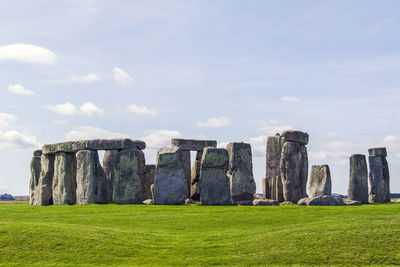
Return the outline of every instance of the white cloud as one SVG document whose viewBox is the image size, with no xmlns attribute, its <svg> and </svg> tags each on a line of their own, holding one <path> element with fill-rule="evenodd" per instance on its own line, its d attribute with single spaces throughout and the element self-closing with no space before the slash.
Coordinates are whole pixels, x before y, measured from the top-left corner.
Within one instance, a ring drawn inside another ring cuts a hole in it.
<svg viewBox="0 0 400 267">
<path fill-rule="evenodd" d="M 68 122 L 68 120 L 56 120 L 52 122 L 55 124 L 64 124 Z"/>
<path fill-rule="evenodd" d="M 130 105 L 126 108 L 131 112 L 140 115 L 147 115 L 156 116 L 158 111 L 150 109 L 144 106 L 140 106 L 133 104 L 131 105 Z"/>
<path fill-rule="evenodd" d="M 74 115 L 78 113 L 78 110 L 76 106 L 68 102 L 67 103 L 54 105 L 55 106 L 46 106 L 46 108 L 53 111 L 53 112 L 69 116 Z"/>
<path fill-rule="evenodd" d="M 120 68 L 116 67 L 113 70 L 113 78 L 115 82 L 122 84 L 128 84 L 133 82 L 134 81 L 133 77 L 132 77 L 126 72 Z"/>
<path fill-rule="evenodd" d="M 41 146 L 39 142 L 37 140 L 35 136 L 29 135 L 19 132 L 15 130 L 10 130 L 8 131 L 0 131 L 0 148 L 13 148 L 20 149 L 37 148 Z"/>
<path fill-rule="evenodd" d="M 24 88 L 22 85 L 18 84 L 9 84 L 8 89 L 8 91 L 14 93 L 14 94 L 23 95 L 34 95 L 34 92 L 30 90 Z"/>
<path fill-rule="evenodd" d="M 337 134 L 333 132 L 329 132 L 324 135 L 327 137 L 328 137 L 332 138 L 337 136 Z"/>
<path fill-rule="evenodd" d="M 146 136 L 142 137 L 141 139 L 146 142 L 147 149 L 148 148 L 153 149 L 157 149 L 163 147 L 170 146 L 171 144 L 171 139 L 174 138 L 182 137 L 182 135 L 179 131 L 169 130 L 151 130 L 153 131 L 148 131 Z"/>
<path fill-rule="evenodd" d="M 71 82 L 82 83 L 90 83 L 97 82 L 101 80 L 99 76 L 95 74 L 89 74 L 85 76 L 80 76 L 72 75 L 70 76 L 70 80 Z"/>
<path fill-rule="evenodd" d="M 294 128 L 288 125 L 270 125 L 270 124 L 263 121 L 261 121 L 261 128 L 257 129 L 262 133 L 270 135 L 274 135 L 277 133 L 281 133 L 286 130 L 291 130 Z"/>
<path fill-rule="evenodd" d="M 300 100 L 300 98 L 293 96 L 284 96 L 280 98 L 281 101 L 286 102 L 299 102 Z"/>
<path fill-rule="evenodd" d="M 19 117 L 13 114 L 4 113 L 0 113 L 0 128 L 8 128 L 12 122 L 16 121 L 18 118 Z"/>
<path fill-rule="evenodd" d="M 96 116 L 103 115 L 104 113 L 103 109 L 102 109 L 98 107 L 94 104 L 90 102 L 85 102 L 80 108 L 80 110 L 81 112 L 86 114 L 91 117 Z"/>
<path fill-rule="evenodd" d="M 253 137 L 246 140 L 246 142 L 251 144 L 253 157 L 257 157 L 264 158 L 266 154 L 266 148 L 267 140 L 267 136 L 256 136 L 258 137 Z"/>
<path fill-rule="evenodd" d="M 387 142 L 394 142 L 398 140 L 396 137 L 397 136 L 391 135 L 387 135 L 386 137 L 385 135 L 384 141 Z"/>
<path fill-rule="evenodd" d="M 48 64 L 53 65 L 56 60 L 56 54 L 49 50 L 41 47 L 29 44 L 12 44 L 0 46 L 0 61 L 15 61 L 28 63 L 35 64 Z"/>
<path fill-rule="evenodd" d="M 197 125 L 198 127 L 211 128 L 218 128 L 228 126 L 232 123 L 228 117 L 222 116 L 224 117 L 215 118 L 211 118 L 206 121 L 202 122 L 198 122 Z"/>
<path fill-rule="evenodd" d="M 100 128 L 96 127 L 86 126 L 82 126 L 77 128 L 66 133 L 65 136 L 67 140 L 78 140 L 95 139 L 99 139 L 118 138 L 127 138 L 130 136 L 118 132 L 114 132 Z"/>
</svg>

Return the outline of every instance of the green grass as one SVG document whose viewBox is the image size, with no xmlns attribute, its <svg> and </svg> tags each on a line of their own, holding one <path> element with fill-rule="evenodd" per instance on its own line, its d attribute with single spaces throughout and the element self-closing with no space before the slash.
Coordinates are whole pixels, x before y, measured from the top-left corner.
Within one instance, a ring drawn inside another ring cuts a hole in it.
<svg viewBox="0 0 400 267">
<path fill-rule="evenodd" d="M 230 207 L 192 206 L 101 205 L 33 207 L 26 204 L 14 204 L 6 203 L 0 205 L 0 265 L 79 265 L 153 265 L 157 266 L 198 265 L 245 265 L 249 266 L 270 264 L 283 265 L 289 264 L 308 265 L 363 265 L 368 264 L 381 265 L 400 264 L 400 204 L 370 205 L 347 207 L 300 207 L 296 206 L 262 207 L 234 206 Z"/>
</svg>

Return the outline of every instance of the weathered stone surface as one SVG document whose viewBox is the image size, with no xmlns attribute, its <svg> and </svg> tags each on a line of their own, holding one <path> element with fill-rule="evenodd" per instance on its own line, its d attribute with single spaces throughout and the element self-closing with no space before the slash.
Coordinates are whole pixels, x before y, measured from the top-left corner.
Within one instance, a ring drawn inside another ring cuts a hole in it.
<svg viewBox="0 0 400 267">
<path fill-rule="evenodd" d="M 369 156 L 369 200 L 374 203 L 383 203 L 390 202 L 390 181 L 388 163 L 385 157 L 381 156 Z"/>
<path fill-rule="evenodd" d="M 283 190 L 283 194 L 285 201 L 288 201 L 296 203 L 302 198 L 307 197 L 306 190 L 307 181 L 308 177 L 308 160 L 307 151 L 306 147 L 295 142 L 285 142 L 282 149 L 280 169 L 281 167 L 281 175 Z"/>
<path fill-rule="evenodd" d="M 170 148 L 159 148 L 155 167 L 154 186 L 154 204 L 163 205 L 179 205 L 184 204 L 188 194 L 188 190 L 187 186 L 182 158 L 181 151 L 178 147 L 174 147 Z"/>
<path fill-rule="evenodd" d="M 53 199 L 53 204 L 58 205 L 63 205 L 67 204 L 72 205 L 76 203 L 76 156 L 72 153 L 59 152 L 55 154 L 54 171 L 54 175 L 52 187 Z"/>
<path fill-rule="evenodd" d="M 33 205 L 39 205 L 44 206 L 53 204 L 52 193 L 52 187 L 54 172 L 54 162 L 55 156 L 52 154 L 48 155 L 41 155 L 41 169 L 39 181 L 37 188 Z"/>
<path fill-rule="evenodd" d="M 232 200 L 236 201 L 245 200 L 252 200 L 254 195 L 256 191 L 256 186 L 253 175 L 252 154 L 251 148 L 250 144 L 244 143 L 232 142 L 227 145 L 227 149 L 229 156 L 229 164 L 228 175 L 230 179 L 231 187 L 231 192 Z"/>
<path fill-rule="evenodd" d="M 197 184 L 199 180 L 200 174 L 200 170 L 202 154 L 202 151 L 198 151 L 196 155 L 196 158 L 193 164 L 191 172 L 191 181 L 190 198 L 196 201 L 200 201 L 200 193 L 198 189 L 197 188 Z"/>
<path fill-rule="evenodd" d="M 35 201 L 35 198 L 38 192 L 37 193 L 37 188 L 38 188 L 41 170 L 41 157 L 39 156 L 33 156 L 30 165 L 31 176 L 30 181 L 29 192 L 30 190 L 30 204 L 33 205 L 34 205 Z"/>
<path fill-rule="evenodd" d="M 152 183 L 153 185 L 154 183 L 155 165 L 153 164 L 149 165 L 146 165 L 145 168 L 146 169 L 145 174 L 145 179 L 143 185 L 143 191 L 146 198 L 148 199 L 152 198 L 151 187 Z"/>
<path fill-rule="evenodd" d="M 120 204 L 141 204 L 146 198 L 143 190 L 143 186 L 145 179 L 145 161 L 144 154 L 141 150 L 137 149 L 125 149 L 118 152 L 116 156 L 115 160 L 113 187 L 112 202 Z"/>
<path fill-rule="evenodd" d="M 34 150 L 33 155 L 35 157 L 40 157 L 42 154 L 42 150 Z"/>
<path fill-rule="evenodd" d="M 351 200 L 357 200 L 363 203 L 368 203 L 368 188 L 367 167 L 365 155 L 355 154 L 350 156 L 350 173 L 349 177 L 348 198 Z"/>
<path fill-rule="evenodd" d="M 232 205 L 231 195 L 230 180 L 227 174 L 229 162 L 228 150 L 221 148 L 216 148 L 208 147 L 203 150 L 203 154 L 201 162 L 200 172 L 200 176 L 198 184 L 200 195 L 200 200 L 203 205 Z"/>
<path fill-rule="evenodd" d="M 81 150 L 119 150 L 123 149 L 134 148 L 144 150 L 146 146 L 145 142 L 138 140 L 134 141 L 130 139 L 95 139 L 97 140 L 92 140 L 72 141 L 54 144 L 44 145 L 42 149 L 42 154 L 50 154 L 60 152 L 75 153 Z"/>
<path fill-rule="evenodd" d="M 302 145 L 307 145 L 309 141 L 309 137 L 308 133 L 299 131 L 291 130 L 287 130 L 289 131 L 284 131 L 282 134 L 283 143 L 288 142 L 294 142 L 298 143 Z"/>
<path fill-rule="evenodd" d="M 269 183 L 269 179 L 267 178 L 262 178 L 262 184 L 263 196 L 265 199 L 269 199 L 271 195 Z"/>
<path fill-rule="evenodd" d="M 275 200 L 277 200 L 279 202 L 284 202 L 283 188 L 282 179 L 280 176 L 277 176 L 276 179 L 276 185 L 275 196 Z"/>
<path fill-rule="evenodd" d="M 311 169 L 311 172 L 309 186 L 309 196 L 312 197 L 320 196 L 325 195 L 330 195 L 332 194 L 331 189 L 332 185 L 331 183 L 331 179 L 330 170 L 328 165 L 313 165 Z"/>
<path fill-rule="evenodd" d="M 265 196 L 257 193 L 253 195 L 253 199 L 267 199 L 264 197 Z"/>
<path fill-rule="evenodd" d="M 280 135 L 276 133 L 276 136 L 272 136 L 267 138 L 266 154 L 266 177 L 268 180 L 268 187 L 266 197 L 272 199 L 277 199 L 278 195 L 283 195 L 282 191 L 277 192 L 277 181 L 272 179 L 277 179 L 278 175 L 280 178 L 280 166 L 282 146 L 283 143 Z"/>
<path fill-rule="evenodd" d="M 379 156 L 386 157 L 387 155 L 387 151 L 385 147 L 382 147 L 378 148 L 372 148 L 368 149 L 369 155 L 370 156 Z"/>
<path fill-rule="evenodd" d="M 178 147 L 182 150 L 202 151 L 205 147 L 216 147 L 218 143 L 214 140 L 200 140 L 186 139 L 182 139 L 174 138 L 172 139 L 171 140 L 171 145 L 174 147 Z"/>
<path fill-rule="evenodd" d="M 270 187 L 271 192 L 270 193 L 270 198 L 268 199 L 276 199 L 277 196 L 276 195 L 277 191 L 276 193 L 277 183 L 277 179 L 278 175 L 277 177 L 272 177 L 269 179 L 271 184 L 271 189 Z"/>
<path fill-rule="evenodd" d="M 277 200 L 267 199 L 262 200 L 258 199 L 254 199 L 256 200 L 253 200 L 253 206 L 279 206 L 280 204 Z"/>
<path fill-rule="evenodd" d="M 301 199 L 298 201 L 298 205 L 311 206 L 342 206 L 346 205 L 342 199 L 340 198 L 329 195 L 327 196 L 320 196 L 305 198 Z"/>
<path fill-rule="evenodd" d="M 116 158 L 119 152 L 118 150 L 108 150 L 104 152 L 103 161 L 103 169 L 106 175 L 107 179 L 107 202 L 112 202 L 113 188 L 114 174 L 114 170 L 116 162 Z"/>
<path fill-rule="evenodd" d="M 190 205 L 195 203 L 194 200 L 193 200 L 189 198 L 187 198 L 186 200 L 185 198 L 185 203 L 186 205 Z"/>
<path fill-rule="evenodd" d="M 188 191 L 187 189 L 188 194 L 187 198 L 190 198 L 191 180 L 191 158 L 190 151 L 181 149 L 181 153 L 184 170 L 185 176 L 185 180 L 187 185 Z"/>
<path fill-rule="evenodd" d="M 355 200 L 343 200 L 346 205 L 349 206 L 360 206 L 363 204 L 359 201 Z"/>
<path fill-rule="evenodd" d="M 77 162 L 77 166 L 76 179 L 77 183 L 76 196 L 76 200 L 78 204 L 101 203 L 106 203 L 108 194 L 107 189 L 107 178 L 105 173 L 103 169 L 100 164 L 97 151 L 89 150 L 81 150 L 76 154 Z"/>
<path fill-rule="evenodd" d="M 240 201 L 233 201 L 234 206 L 235 205 L 242 206 L 253 206 L 253 200 L 242 200 Z"/>
</svg>

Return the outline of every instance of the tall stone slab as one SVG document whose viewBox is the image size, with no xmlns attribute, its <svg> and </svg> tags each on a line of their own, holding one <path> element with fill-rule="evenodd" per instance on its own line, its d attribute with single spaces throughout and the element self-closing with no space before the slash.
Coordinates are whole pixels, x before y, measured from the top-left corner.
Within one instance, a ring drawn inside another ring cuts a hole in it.
<svg viewBox="0 0 400 267">
<path fill-rule="evenodd" d="M 42 154 L 41 157 L 41 163 L 40 161 L 41 168 L 39 182 L 37 188 L 33 205 L 37 205 L 44 206 L 51 205 L 53 204 L 52 193 L 52 187 L 54 172 L 54 161 L 55 157 L 54 154 Z"/>
<path fill-rule="evenodd" d="M 350 156 L 350 173 L 349 177 L 348 198 L 351 200 L 355 200 L 360 201 L 363 203 L 368 203 L 368 188 L 367 167 L 365 155 L 355 154 Z"/>
<path fill-rule="evenodd" d="M 103 157 L 103 169 L 106 175 L 107 179 L 107 202 L 112 202 L 113 188 L 114 174 L 114 170 L 116 162 L 116 158 L 119 152 L 118 150 L 106 150 Z"/>
<path fill-rule="evenodd" d="M 160 205 L 183 205 L 188 194 L 188 189 L 186 181 L 184 168 L 181 154 L 181 150 L 177 147 L 172 147 L 170 148 L 162 148 L 158 150 L 158 152 L 155 166 L 154 187 L 154 196 L 153 203 Z"/>
<path fill-rule="evenodd" d="M 250 144 L 245 143 L 233 142 L 227 145 L 227 149 L 229 156 L 229 163 L 228 176 L 231 182 L 231 196 L 234 201 L 253 200 L 253 197 L 256 191 L 256 186 L 253 175 L 252 154 L 251 148 Z"/>
<path fill-rule="evenodd" d="M 155 166 L 154 164 L 150 164 L 145 166 L 145 180 L 143 186 L 143 190 L 145 197 L 145 199 L 152 199 L 151 185 L 155 184 L 154 183 Z"/>
<path fill-rule="evenodd" d="M 120 151 L 117 155 L 115 160 L 113 187 L 112 202 L 120 204 L 141 204 L 146 198 L 143 190 L 143 186 L 145 178 L 145 163 L 144 154 L 141 150 L 137 149 L 125 149 Z"/>
<path fill-rule="evenodd" d="M 40 176 L 41 170 L 41 150 L 40 153 L 35 151 L 30 164 L 30 169 L 31 173 L 29 190 L 30 200 L 30 205 L 34 205 L 35 201 L 35 198 L 37 194 L 37 190 L 39 183 Z"/>
<path fill-rule="evenodd" d="M 55 154 L 55 161 L 54 166 L 55 166 L 53 182 L 52 186 L 53 200 L 53 204 L 58 205 L 62 205 L 67 204 L 72 205 L 76 203 L 76 157 L 74 153 L 59 152 Z"/>
<path fill-rule="evenodd" d="M 266 178 L 262 178 L 262 185 L 263 197 L 266 199 L 270 199 L 269 180 Z"/>
<path fill-rule="evenodd" d="M 276 183 L 275 196 L 275 200 L 277 200 L 279 202 L 284 202 L 283 187 L 281 176 L 280 175 L 276 177 Z"/>
<path fill-rule="evenodd" d="M 309 186 L 309 197 L 313 197 L 327 195 L 331 195 L 332 193 L 332 188 L 330 170 L 328 165 L 313 165 L 311 169 L 311 172 Z"/>
<path fill-rule="evenodd" d="M 230 180 L 227 174 L 229 162 L 228 150 L 221 148 L 213 148 L 209 147 L 204 149 L 202 158 L 201 162 L 200 173 L 200 177 L 198 185 L 200 194 L 200 198 L 202 205 L 232 205 L 231 194 Z"/>
<path fill-rule="evenodd" d="M 374 203 L 385 203 L 390 202 L 390 183 L 389 170 L 388 163 L 386 159 L 387 151 L 386 153 L 386 148 L 370 148 L 369 151 L 369 200 Z"/>
<path fill-rule="evenodd" d="M 284 143 L 282 148 L 280 165 L 283 194 L 285 201 L 296 203 L 301 199 L 307 197 L 306 189 L 308 177 L 308 160 L 307 149 L 305 145 L 308 140 L 308 134 L 298 131 L 285 131 L 282 135 Z"/>
<path fill-rule="evenodd" d="M 282 146 L 283 143 L 280 134 L 276 134 L 275 136 L 271 136 L 267 138 L 266 155 L 266 178 L 269 180 L 268 185 L 269 185 L 268 190 L 268 195 L 269 195 L 268 199 L 277 199 L 277 195 L 283 195 L 283 191 L 277 192 L 277 182 L 273 181 L 278 175 L 280 178 L 280 166 Z"/>
<path fill-rule="evenodd" d="M 76 197 L 77 204 L 103 203 L 107 203 L 107 194 L 108 196 L 107 187 L 107 178 L 105 173 L 100 163 L 97 151 L 91 150 L 81 150 L 76 154 L 77 162 L 77 167 L 76 178 L 77 182 Z"/>
<path fill-rule="evenodd" d="M 188 150 L 182 150 L 181 148 L 181 153 L 184 170 L 185 175 L 185 179 L 188 190 L 187 191 L 188 193 L 187 198 L 190 198 L 191 180 L 191 158 L 190 151 Z"/>
<path fill-rule="evenodd" d="M 200 201 L 200 193 L 197 187 L 197 184 L 199 180 L 200 174 L 201 161 L 203 153 L 203 151 L 199 151 L 196 153 L 196 157 L 191 170 L 191 181 L 190 198 L 196 201 Z"/>
</svg>

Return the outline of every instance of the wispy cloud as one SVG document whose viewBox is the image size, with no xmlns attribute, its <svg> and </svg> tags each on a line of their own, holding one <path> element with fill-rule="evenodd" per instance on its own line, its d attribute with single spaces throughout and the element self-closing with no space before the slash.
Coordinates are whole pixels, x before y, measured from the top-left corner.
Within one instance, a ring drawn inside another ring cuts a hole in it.
<svg viewBox="0 0 400 267">
<path fill-rule="evenodd" d="M 156 116 L 158 114 L 156 110 L 153 110 L 145 106 L 139 106 L 135 104 L 134 104 L 127 106 L 128 111 L 129 111 L 136 114 L 141 115 L 145 115 Z"/>
<path fill-rule="evenodd" d="M 6 148 L 25 149 L 36 148 L 40 147 L 40 143 L 38 142 L 36 137 L 31 135 L 25 134 L 15 130 L 10 130 L 8 131 L 0 131 L 0 148 Z"/>
<path fill-rule="evenodd" d="M 90 102 L 86 102 L 80 107 L 80 111 L 85 114 L 91 117 L 103 115 L 104 114 L 104 110 L 98 107 L 94 104 Z"/>
<path fill-rule="evenodd" d="M 171 139 L 174 138 L 181 137 L 182 135 L 179 131 L 171 130 L 150 130 L 152 131 L 147 131 L 147 135 L 141 138 L 141 139 L 145 141 L 146 143 L 147 148 L 152 149 L 157 149 L 163 147 L 170 146 L 171 142 Z"/>
<path fill-rule="evenodd" d="M 228 117 L 222 116 L 224 117 L 210 118 L 203 122 L 198 122 L 197 125 L 198 127 L 209 128 L 219 128 L 229 126 L 231 123 L 230 119 Z"/>
<path fill-rule="evenodd" d="M 129 136 L 128 135 L 121 133 L 107 130 L 97 127 L 85 126 L 81 126 L 79 127 L 74 129 L 66 133 L 65 136 L 67 140 L 76 140 L 95 139 L 99 139 L 118 138 L 126 138 Z"/>
<path fill-rule="evenodd" d="M 25 88 L 22 85 L 18 84 L 9 84 L 8 89 L 9 92 L 20 95 L 25 95 L 23 96 L 30 95 L 34 95 L 34 92 Z"/>
<path fill-rule="evenodd" d="M 299 102 L 300 100 L 300 98 L 293 96 L 282 96 L 280 99 L 281 101 L 286 102 Z"/>
<path fill-rule="evenodd" d="M 13 44 L 0 46 L 0 61 L 14 61 L 35 64 L 47 64 L 51 65 L 55 64 L 56 58 L 56 54 L 53 52 L 45 48 L 30 44 L 22 44 L 16 43 L 18 44 Z"/>
<path fill-rule="evenodd" d="M 18 116 L 13 114 L 5 113 L 0 113 L 0 128 L 8 128 L 12 122 L 16 121 L 18 118 Z"/>
<path fill-rule="evenodd" d="M 101 80 L 99 76 L 96 74 L 88 74 L 84 76 L 71 75 L 69 80 L 72 82 L 81 83 L 92 83 L 97 82 Z"/>
<path fill-rule="evenodd" d="M 131 76 L 126 72 L 123 69 L 116 67 L 113 70 L 113 78 L 115 82 L 122 84 L 128 84 L 133 82 L 134 80 L 132 76 Z"/>
<path fill-rule="evenodd" d="M 292 130 L 293 128 L 292 126 L 288 125 L 279 125 L 279 122 L 275 121 L 272 123 L 268 123 L 264 121 L 260 121 L 261 126 L 258 130 L 262 133 L 270 135 L 274 135 L 277 133 L 281 133 L 286 130 Z"/>
<path fill-rule="evenodd" d="M 65 102 L 67 103 L 48 106 L 44 107 L 56 113 L 58 113 L 64 115 L 70 116 L 74 115 L 78 113 L 78 110 L 76 106 L 68 102 Z"/>
</svg>

